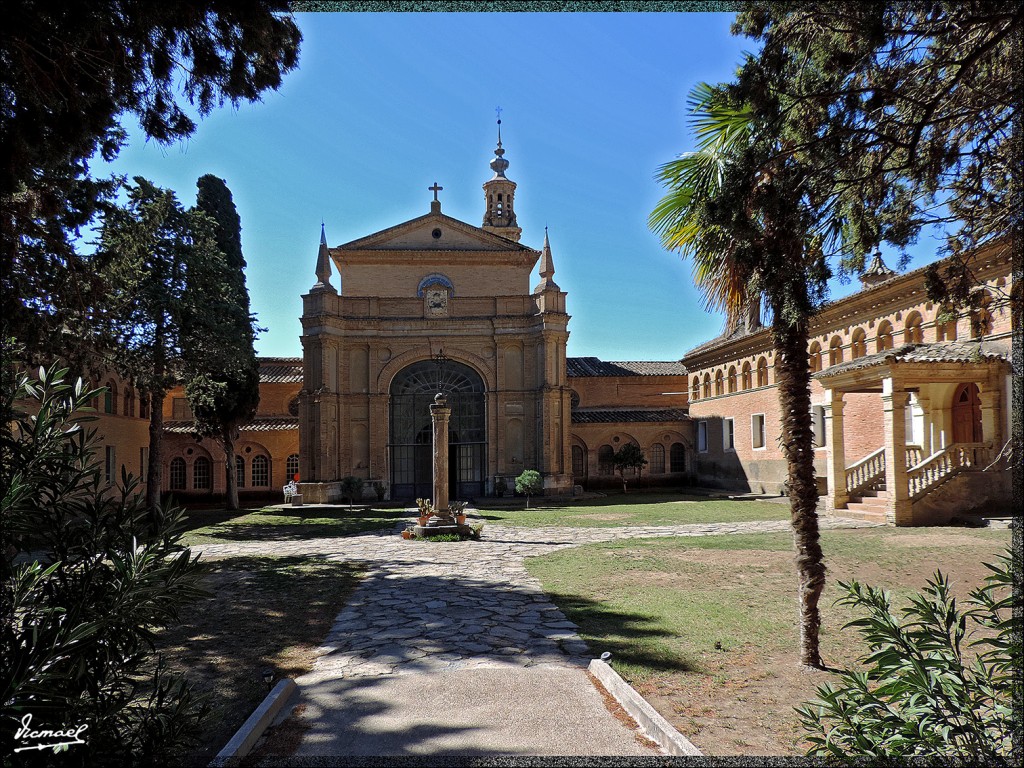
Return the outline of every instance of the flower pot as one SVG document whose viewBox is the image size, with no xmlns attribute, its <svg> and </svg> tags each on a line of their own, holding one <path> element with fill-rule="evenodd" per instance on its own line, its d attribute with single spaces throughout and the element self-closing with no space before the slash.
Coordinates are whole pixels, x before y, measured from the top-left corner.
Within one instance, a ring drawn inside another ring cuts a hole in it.
<svg viewBox="0 0 1024 768">
<path fill-rule="evenodd" d="M 466 520 L 466 515 L 464 514 L 460 514 L 456 516 L 456 521 L 458 525 L 464 525 Z"/>
<path fill-rule="evenodd" d="M 425 527 L 429 519 L 428 515 L 418 516 L 418 523 L 420 527 Z"/>
<path fill-rule="evenodd" d="M 403 539 L 407 540 L 411 539 L 412 535 L 410 531 L 408 530 L 403 530 L 401 535 Z"/>
</svg>

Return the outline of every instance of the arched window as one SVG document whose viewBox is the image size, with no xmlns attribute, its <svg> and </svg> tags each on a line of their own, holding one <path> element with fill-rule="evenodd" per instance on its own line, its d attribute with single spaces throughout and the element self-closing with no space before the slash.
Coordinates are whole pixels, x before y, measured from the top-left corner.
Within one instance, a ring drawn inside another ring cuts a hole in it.
<svg viewBox="0 0 1024 768">
<path fill-rule="evenodd" d="M 737 390 L 737 375 L 735 366 L 730 366 L 728 370 L 728 393 L 735 393 Z"/>
<path fill-rule="evenodd" d="M 253 487 L 268 487 L 270 484 L 269 479 L 270 475 L 269 460 L 265 455 L 257 455 L 252 459 L 251 478 Z"/>
<path fill-rule="evenodd" d="M 572 445 L 572 467 L 573 475 L 577 478 L 582 478 L 585 474 L 585 455 L 583 447 L 578 445 Z"/>
<path fill-rule="evenodd" d="M 685 449 L 682 443 L 677 442 L 670 445 L 669 466 L 670 473 L 678 473 L 685 472 Z"/>
<path fill-rule="evenodd" d="M 715 383 L 715 392 L 716 396 L 720 396 L 724 394 L 724 378 L 723 373 L 720 369 L 716 372 Z"/>
<path fill-rule="evenodd" d="M 829 366 L 836 365 L 843 362 L 842 340 L 839 336 L 835 336 L 830 340 L 829 355 Z"/>
<path fill-rule="evenodd" d="M 765 357 L 760 357 L 757 362 L 757 387 L 767 386 L 769 382 L 768 373 L 768 365 Z"/>
<path fill-rule="evenodd" d="M 183 457 L 176 457 L 170 462 L 169 473 L 170 486 L 171 490 L 184 490 L 186 487 L 186 465 Z"/>
<path fill-rule="evenodd" d="M 876 352 L 880 352 L 892 349 L 894 345 L 893 338 L 893 328 L 891 324 L 888 320 L 884 320 L 879 323 L 876 335 Z"/>
<path fill-rule="evenodd" d="M 209 459 L 200 455 L 195 460 L 193 464 L 193 490 L 207 490 L 212 488 L 212 480 L 211 463 Z"/>
<path fill-rule="evenodd" d="M 106 390 L 104 394 L 104 413 L 109 414 L 117 414 L 117 400 L 118 392 L 117 387 L 113 380 L 109 380 L 106 385 Z"/>
<path fill-rule="evenodd" d="M 665 450 L 663 445 L 659 443 L 654 443 L 650 449 L 650 453 L 649 474 L 661 474 L 665 472 Z"/>
<path fill-rule="evenodd" d="M 123 393 L 121 414 L 126 416 L 133 415 L 130 411 L 131 396 L 130 398 L 131 389 L 127 385 Z"/>
<path fill-rule="evenodd" d="M 691 399 L 695 400 L 699 399 L 700 395 L 700 381 L 698 376 L 694 376 L 692 384 L 692 390 Z"/>
<path fill-rule="evenodd" d="M 822 362 L 821 355 L 821 346 L 819 342 L 815 341 L 811 343 L 809 350 L 809 369 L 811 373 L 814 373 L 820 371 Z"/>
<path fill-rule="evenodd" d="M 240 455 L 235 455 L 236 486 L 240 489 L 245 487 L 245 459 Z"/>
<path fill-rule="evenodd" d="M 913 343 L 915 344 L 923 342 L 922 323 L 922 316 L 918 311 L 913 311 L 907 317 L 904 329 L 904 343 L 909 344 Z"/>
<path fill-rule="evenodd" d="M 433 484 L 431 406 L 438 391 L 445 391 L 451 412 L 448 435 L 451 498 L 464 499 L 484 495 L 487 470 L 487 430 L 485 384 L 481 376 L 471 367 L 450 359 L 440 369 L 433 359 L 413 362 L 397 373 L 389 385 L 390 458 L 392 499 L 411 499 L 431 496 Z M 522 424 L 514 431 L 510 422 L 505 441 L 506 458 L 523 460 Z"/>
<path fill-rule="evenodd" d="M 143 419 L 150 419 L 149 402 L 148 395 L 142 394 L 140 398 L 139 407 L 139 416 Z"/>
<path fill-rule="evenodd" d="M 602 475 L 610 475 L 614 473 L 614 469 L 612 461 L 614 454 L 614 450 L 611 445 L 605 444 L 600 447 L 598 451 L 598 472 Z"/>
<path fill-rule="evenodd" d="M 749 362 L 744 362 L 742 366 L 741 377 L 741 387 L 744 391 L 752 388 L 752 370 Z"/>
<path fill-rule="evenodd" d="M 957 339 L 957 312 L 950 306 L 940 307 L 937 312 L 934 323 L 935 325 L 935 341 L 953 341 Z M 940 319 L 940 315 L 951 318 L 944 322 Z"/>
<path fill-rule="evenodd" d="M 702 397 L 711 397 L 711 382 L 709 374 L 705 373 L 703 379 L 703 384 Z"/>
<path fill-rule="evenodd" d="M 864 330 L 858 327 L 853 332 L 851 339 L 851 359 L 856 359 L 865 356 L 867 352 L 866 335 Z"/>
<path fill-rule="evenodd" d="M 288 456 L 286 460 L 286 480 L 290 482 L 296 479 L 295 475 L 299 475 L 299 455 L 293 453 Z"/>
</svg>

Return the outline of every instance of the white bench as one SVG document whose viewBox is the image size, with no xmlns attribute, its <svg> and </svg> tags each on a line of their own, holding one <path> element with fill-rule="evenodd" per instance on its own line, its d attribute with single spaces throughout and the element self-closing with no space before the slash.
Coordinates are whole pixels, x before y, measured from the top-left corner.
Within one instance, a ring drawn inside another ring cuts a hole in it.
<svg viewBox="0 0 1024 768">
<path fill-rule="evenodd" d="M 294 497 L 298 496 L 301 501 L 301 495 L 298 490 L 297 484 L 293 481 L 283 486 L 284 501 L 287 503 Z"/>
</svg>

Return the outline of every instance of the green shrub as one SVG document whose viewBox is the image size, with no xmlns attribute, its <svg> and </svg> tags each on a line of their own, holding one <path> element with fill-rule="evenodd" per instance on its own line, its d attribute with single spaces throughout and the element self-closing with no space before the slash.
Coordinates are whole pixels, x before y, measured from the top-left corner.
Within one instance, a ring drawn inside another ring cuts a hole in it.
<svg viewBox="0 0 1024 768">
<path fill-rule="evenodd" d="M 3 664 L 2 736 L 5 755 L 31 743 L 13 741 L 16 729 L 30 715 L 32 731 L 87 725 L 82 737 L 86 743 L 68 747 L 66 752 L 22 752 L 36 764 L 82 765 L 120 762 L 131 754 L 139 764 L 161 764 L 172 760 L 198 731 L 205 709 L 184 679 L 168 674 L 154 647 L 154 630 L 177 622 L 180 607 L 203 593 L 197 588 L 196 558 L 180 543 L 182 511 L 164 508 L 151 516 L 135 479 L 123 472 L 120 484 L 107 486 L 96 454 L 96 433 L 83 425 L 92 418 L 79 415 L 102 390 L 65 382 L 67 370 L 40 371 L 38 383 L 23 375 L 4 379 L 5 426 L 0 429 L 0 488 L 4 526 L 3 578 L 6 604 L 0 635 Z"/>
<path fill-rule="evenodd" d="M 1011 701 L 1014 667 L 1020 665 L 1019 633 L 1013 638 L 1011 557 L 1001 556 L 998 565 L 985 565 L 994 572 L 967 598 L 965 610 L 958 607 L 945 576 L 938 571 L 922 592 L 911 597 L 909 605 L 902 609 L 903 621 L 894 616 L 889 593 L 855 582 L 839 584 L 847 592 L 838 602 L 864 610 L 866 615 L 845 625 L 858 628 L 869 650 L 860 660 L 868 670 L 847 670 L 840 673 L 841 686 L 823 685 L 817 689 L 817 700 L 796 708 L 810 744 L 808 755 L 847 761 L 867 757 L 874 763 L 902 763 L 907 757 L 921 757 L 932 763 L 940 761 L 990 765 L 1009 764 L 1012 723 Z"/>
<path fill-rule="evenodd" d="M 525 470 L 515 479 L 515 488 L 516 492 L 527 496 L 527 508 L 529 508 L 529 498 L 543 491 L 543 483 L 542 478 L 539 472 L 535 470 Z"/>
</svg>

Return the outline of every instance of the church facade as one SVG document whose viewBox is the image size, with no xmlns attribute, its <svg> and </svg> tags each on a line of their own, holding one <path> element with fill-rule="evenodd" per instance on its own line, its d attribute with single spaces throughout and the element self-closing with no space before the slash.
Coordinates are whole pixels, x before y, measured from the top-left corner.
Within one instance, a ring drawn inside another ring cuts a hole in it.
<svg viewBox="0 0 1024 768">
<path fill-rule="evenodd" d="M 337 480 L 349 475 L 386 482 L 394 499 L 430 497 L 432 483 L 430 401 L 443 389 L 452 408 L 449 437 L 450 498 L 470 498 L 492 493 L 497 477 L 513 477 L 528 468 L 542 472 L 546 494 L 571 492 L 570 393 L 566 375 L 566 343 L 569 335 L 566 295 L 553 280 L 553 258 L 546 234 L 542 252 L 521 244 L 515 209 L 515 183 L 504 175 L 508 165 L 499 137 L 490 179 L 484 184 L 483 226 L 476 227 L 443 214 L 434 184 L 434 199 L 425 215 L 330 249 L 322 232 L 314 286 L 303 298 L 302 333 L 304 385 L 300 394 L 299 433 L 304 498 L 332 500 L 338 496 Z M 539 259 L 541 281 L 531 288 L 530 276 Z"/>
</svg>

